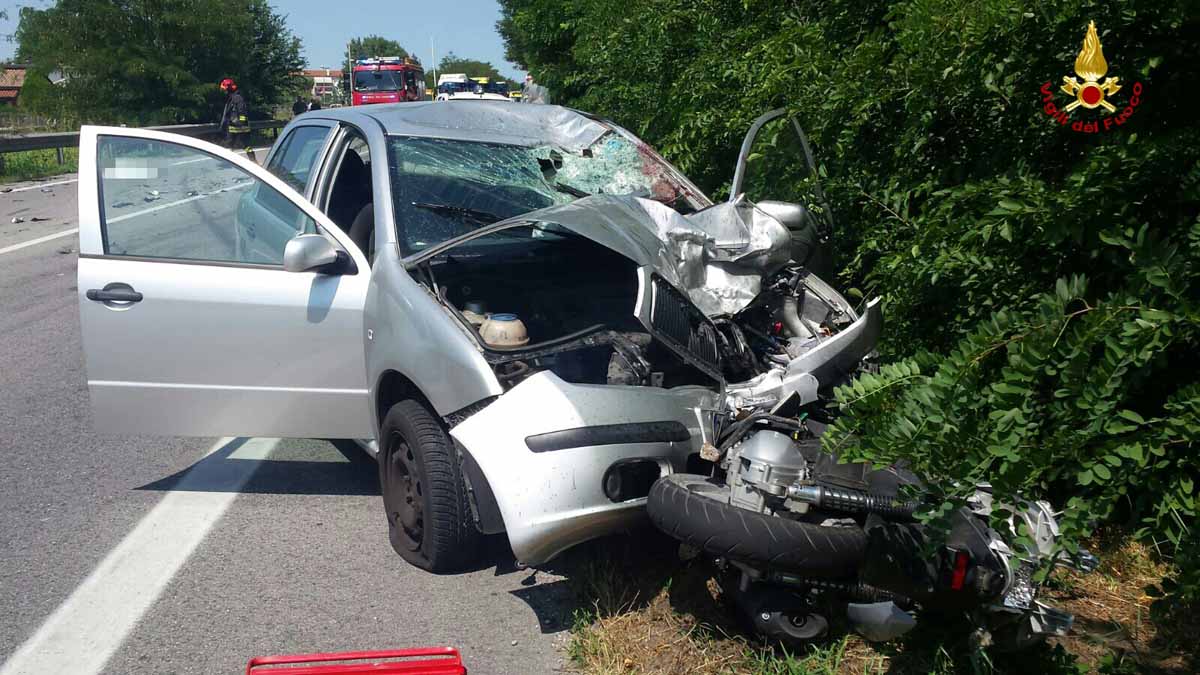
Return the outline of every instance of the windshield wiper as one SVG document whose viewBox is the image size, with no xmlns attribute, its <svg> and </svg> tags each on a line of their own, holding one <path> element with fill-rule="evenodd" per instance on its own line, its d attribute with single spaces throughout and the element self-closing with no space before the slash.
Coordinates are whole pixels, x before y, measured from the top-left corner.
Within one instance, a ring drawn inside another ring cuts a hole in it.
<svg viewBox="0 0 1200 675">
<path fill-rule="evenodd" d="M 468 207 L 453 205 L 422 202 L 413 202 L 410 204 L 414 207 L 441 213 L 456 215 L 468 218 L 484 224 L 490 224 L 503 220 L 504 218 L 489 212 Z"/>
<path fill-rule="evenodd" d="M 589 193 L 567 184 L 555 181 L 552 185 L 555 190 L 580 198 L 591 196 Z"/>
</svg>

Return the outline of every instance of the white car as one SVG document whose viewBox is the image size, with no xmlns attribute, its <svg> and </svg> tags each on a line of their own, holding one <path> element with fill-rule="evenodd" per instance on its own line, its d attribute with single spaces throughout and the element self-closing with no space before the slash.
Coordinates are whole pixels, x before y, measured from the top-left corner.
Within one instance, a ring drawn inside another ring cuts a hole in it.
<svg viewBox="0 0 1200 675">
<path fill-rule="evenodd" d="M 471 79 L 465 74 L 444 74 L 438 77 L 436 101 L 447 101 L 468 100 L 473 101 L 484 100 L 513 102 L 507 94 L 507 90 L 502 83 L 479 82 Z"/>
</svg>

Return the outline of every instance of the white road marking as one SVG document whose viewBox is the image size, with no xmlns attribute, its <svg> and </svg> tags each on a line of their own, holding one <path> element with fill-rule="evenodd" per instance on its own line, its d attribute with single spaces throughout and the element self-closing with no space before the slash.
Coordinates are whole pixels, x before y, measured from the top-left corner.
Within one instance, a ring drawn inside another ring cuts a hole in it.
<svg viewBox="0 0 1200 675">
<path fill-rule="evenodd" d="M 248 180 L 238 182 L 212 192 L 197 195 L 107 219 L 107 223 L 115 223 L 142 215 L 163 210 L 232 190 L 239 190 L 251 185 L 253 181 Z M 79 232 L 77 227 L 5 247 L 0 249 L 0 255 L 9 253 Z"/>
<path fill-rule="evenodd" d="M 228 455 L 228 459 L 247 460 L 254 460 L 261 461 L 269 459 L 273 450 L 275 449 L 276 443 L 258 443 L 250 441 L 241 446 Z"/>
<path fill-rule="evenodd" d="M 141 215 L 154 212 L 193 201 L 229 190 L 240 189 L 249 185 L 254 181 L 241 181 L 228 187 L 208 193 L 200 194 L 187 198 L 107 219 L 107 223 L 114 223 Z M 79 232 L 77 227 L 12 245 L 0 249 L 0 256 L 9 253 Z M 77 182 L 78 178 L 63 181 L 38 184 L 14 189 L 10 192 L 17 192 L 31 189 Z M 202 157 L 198 159 L 186 160 L 176 164 L 183 164 L 219 158 Z M 255 152 L 270 148 L 256 148 Z"/>
<path fill-rule="evenodd" d="M 105 558 L 27 641 L 18 648 L 0 669 L 0 675 L 28 675 L 48 673 L 70 673 L 74 675 L 89 675 L 101 672 L 107 662 L 234 500 L 255 469 L 250 463 L 234 485 L 221 492 L 189 492 L 189 486 L 202 489 L 207 467 L 202 462 L 191 469 Z M 254 452 L 266 458 L 280 439 L 249 439 L 241 448 L 255 444 L 263 447 Z M 221 449 L 235 439 L 223 438 L 210 448 L 205 457 Z"/>
<path fill-rule="evenodd" d="M 78 227 L 66 230 L 5 247 L 0 249 L 0 255 L 6 254 L 32 246 L 56 239 L 74 234 L 78 232 Z"/>
<path fill-rule="evenodd" d="M 77 182 L 78 178 L 69 179 L 55 182 L 41 183 L 15 188 L 9 190 L 10 193 L 21 192 L 34 189 L 39 189 L 44 187 L 48 187 L 67 184 Z"/>
<path fill-rule="evenodd" d="M 7 193 L 13 193 L 20 192 L 47 187 L 69 184 L 77 182 L 79 178 L 73 178 L 54 182 L 39 183 L 31 185 L 10 189 Z M 186 160 L 171 164 L 170 166 L 174 166 L 209 160 L 219 159 L 215 157 L 201 157 L 201 158 Z M 269 150 L 271 146 L 267 146 L 260 148 L 252 148 L 252 152 L 256 154 L 261 151 Z"/>
<path fill-rule="evenodd" d="M 202 157 L 186 160 L 171 163 L 169 166 L 178 166 L 195 163 L 209 161 L 214 161 L 218 159 L 217 157 L 209 156 Z"/>
<path fill-rule="evenodd" d="M 163 210 L 194 201 L 212 196 L 229 191 L 241 189 L 249 186 L 254 182 L 250 180 L 238 182 L 211 192 L 197 194 L 190 197 L 122 215 L 115 217 L 106 219 L 106 223 L 114 223 L 129 219 L 138 216 Z"/>
</svg>

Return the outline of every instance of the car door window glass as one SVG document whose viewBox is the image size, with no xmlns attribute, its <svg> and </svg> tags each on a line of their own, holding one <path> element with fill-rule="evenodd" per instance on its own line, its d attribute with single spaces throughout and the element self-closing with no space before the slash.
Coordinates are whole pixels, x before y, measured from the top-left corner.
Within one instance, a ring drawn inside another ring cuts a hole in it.
<svg viewBox="0 0 1200 675">
<path fill-rule="evenodd" d="M 303 194 L 319 152 L 323 145 L 329 129 L 323 126 L 301 126 L 292 130 L 284 139 L 280 149 L 272 158 L 267 168 L 297 191 Z"/>
<path fill-rule="evenodd" d="M 371 159 L 367 142 L 361 136 L 354 134 L 346 145 L 337 168 L 337 172 L 330 188 L 328 206 L 325 211 L 330 218 L 345 231 L 349 232 L 354 221 L 364 206 L 372 201 Z"/>
<path fill-rule="evenodd" d="M 317 232 L 316 223 L 284 194 L 227 160 L 187 146 L 158 140 L 102 136 L 96 145 L 99 165 L 103 244 L 106 255 L 203 261 L 281 265 L 286 242 L 298 234 Z"/>
</svg>

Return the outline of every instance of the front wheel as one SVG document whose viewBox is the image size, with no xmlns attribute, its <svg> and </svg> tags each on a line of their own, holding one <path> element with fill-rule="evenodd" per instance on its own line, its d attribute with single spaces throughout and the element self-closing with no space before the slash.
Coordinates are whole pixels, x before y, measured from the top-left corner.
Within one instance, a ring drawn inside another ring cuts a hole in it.
<svg viewBox="0 0 1200 675">
<path fill-rule="evenodd" d="M 379 468 L 380 481 L 391 546 L 400 556 L 413 565 L 437 573 L 455 572 L 474 562 L 477 555 L 480 536 L 473 524 L 460 462 L 452 442 L 440 420 L 418 401 L 406 400 L 391 406 L 381 426 Z"/>
<path fill-rule="evenodd" d="M 729 487 L 704 476 L 678 473 L 659 479 L 651 489 L 647 503 L 647 512 L 652 522 L 661 530 L 672 537 L 715 556 L 749 562 L 775 569 L 802 573 L 806 576 L 842 578 L 854 577 L 863 560 L 868 538 L 860 527 L 831 527 L 759 513 L 739 508 L 729 503 Z"/>
</svg>

